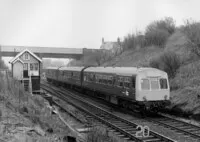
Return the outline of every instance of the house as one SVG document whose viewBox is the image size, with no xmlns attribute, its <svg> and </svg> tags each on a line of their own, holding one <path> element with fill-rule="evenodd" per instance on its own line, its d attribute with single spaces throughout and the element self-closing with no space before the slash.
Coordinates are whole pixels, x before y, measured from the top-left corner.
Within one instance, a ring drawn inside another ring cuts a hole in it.
<svg viewBox="0 0 200 142">
<path fill-rule="evenodd" d="M 100 49 L 103 49 L 107 51 L 105 52 L 110 51 L 110 53 L 112 56 L 120 54 L 122 50 L 120 39 L 118 37 L 117 41 L 114 41 L 110 42 L 112 41 L 107 42 L 109 41 L 105 42 L 103 37 L 102 39 L 102 43 L 100 47 Z"/>
<path fill-rule="evenodd" d="M 9 63 L 11 63 L 12 67 L 12 77 L 22 82 L 24 86 L 25 91 L 29 91 L 33 93 L 40 91 L 40 71 L 42 60 L 36 55 L 27 49 L 24 50 L 18 54 L 12 59 L 11 59 Z"/>
</svg>

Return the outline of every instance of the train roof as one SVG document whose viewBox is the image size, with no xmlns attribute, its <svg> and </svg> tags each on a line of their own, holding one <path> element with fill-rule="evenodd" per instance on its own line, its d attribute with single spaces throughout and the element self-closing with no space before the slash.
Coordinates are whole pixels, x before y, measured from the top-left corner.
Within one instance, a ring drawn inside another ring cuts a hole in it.
<svg viewBox="0 0 200 142">
<path fill-rule="evenodd" d="M 107 73 L 121 75 L 129 76 L 136 75 L 140 73 L 143 73 L 154 72 L 156 75 L 159 71 L 159 75 L 161 72 L 162 74 L 166 74 L 167 73 L 163 71 L 155 68 L 144 67 L 138 68 L 140 67 L 89 67 L 85 69 L 84 72 L 88 72 L 101 73 Z M 62 71 L 66 70 L 71 71 L 80 71 L 86 67 L 58 67 L 60 68 L 56 67 L 50 67 L 46 69 L 58 69 Z"/>
<path fill-rule="evenodd" d="M 80 71 L 85 67 L 62 67 L 58 69 L 60 70 L 64 71 L 63 70 L 76 71 Z"/>
<path fill-rule="evenodd" d="M 58 70 L 62 70 L 63 72 L 63 70 L 76 71 L 80 71 L 85 67 L 68 67 L 62 66 L 64 67 L 47 67 L 46 69 Z"/>
<path fill-rule="evenodd" d="M 136 75 L 143 72 L 155 71 L 158 72 L 158 71 L 164 73 L 166 72 L 159 70 L 155 68 L 145 68 L 129 67 L 90 67 L 86 69 L 85 68 L 85 72 L 93 72 L 104 73 L 108 73 L 121 75 L 125 75 L 129 76 Z"/>
</svg>

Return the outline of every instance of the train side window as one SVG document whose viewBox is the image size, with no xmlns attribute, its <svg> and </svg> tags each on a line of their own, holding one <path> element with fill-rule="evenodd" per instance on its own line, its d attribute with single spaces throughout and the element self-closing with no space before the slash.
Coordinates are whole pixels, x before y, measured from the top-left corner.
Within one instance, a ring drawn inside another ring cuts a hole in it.
<svg viewBox="0 0 200 142">
<path fill-rule="evenodd" d="M 104 74 L 103 79 L 103 84 L 107 84 L 107 78 Z"/>
<path fill-rule="evenodd" d="M 93 74 L 93 81 L 96 82 L 96 76 L 97 75 Z"/>
<path fill-rule="evenodd" d="M 150 84 L 148 79 L 142 79 L 141 82 L 141 86 L 142 90 L 150 90 Z"/>
<path fill-rule="evenodd" d="M 130 82 L 129 77 L 125 77 L 124 80 L 124 86 L 125 88 L 129 88 L 130 86 Z"/>
<path fill-rule="evenodd" d="M 123 79 L 122 77 L 119 77 L 118 82 L 120 87 L 123 87 L 124 84 Z"/>
<path fill-rule="evenodd" d="M 113 77 L 113 85 L 115 85 L 116 79 L 117 78 Z"/>
<path fill-rule="evenodd" d="M 113 84 L 113 77 L 111 76 L 109 77 L 108 78 L 108 84 L 111 85 Z"/>
<path fill-rule="evenodd" d="M 134 75 L 132 78 L 132 87 L 135 88 L 136 82 L 136 77 Z"/>
<path fill-rule="evenodd" d="M 100 75 L 99 74 L 98 79 L 98 80 L 101 85 L 102 81 L 102 76 Z"/>
<path fill-rule="evenodd" d="M 95 77 L 95 82 L 98 83 L 99 83 L 99 79 L 97 73 Z"/>
<path fill-rule="evenodd" d="M 160 81 L 160 89 L 168 89 L 167 79 L 163 78 L 161 78 Z"/>
<path fill-rule="evenodd" d="M 124 87 L 129 88 L 130 87 L 130 83 L 128 82 L 124 82 Z"/>
</svg>

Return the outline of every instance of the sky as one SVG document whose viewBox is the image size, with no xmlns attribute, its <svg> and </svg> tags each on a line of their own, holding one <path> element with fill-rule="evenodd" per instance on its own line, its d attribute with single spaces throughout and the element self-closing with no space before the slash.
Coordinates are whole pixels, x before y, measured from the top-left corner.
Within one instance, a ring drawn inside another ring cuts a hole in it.
<svg viewBox="0 0 200 142">
<path fill-rule="evenodd" d="M 191 18 L 197 21 L 200 21 L 200 8 L 199 10 L 200 0 L 0 0 L 0 45 L 32 46 L 49 47 L 91 48 L 100 48 L 102 38 L 103 36 L 105 41 L 116 41 L 119 36 L 121 39 L 128 34 L 137 31 L 144 31 L 145 27 L 152 21 L 161 19 L 165 17 L 172 17 L 176 21 L 176 25 L 182 25 L 184 20 Z"/>
</svg>

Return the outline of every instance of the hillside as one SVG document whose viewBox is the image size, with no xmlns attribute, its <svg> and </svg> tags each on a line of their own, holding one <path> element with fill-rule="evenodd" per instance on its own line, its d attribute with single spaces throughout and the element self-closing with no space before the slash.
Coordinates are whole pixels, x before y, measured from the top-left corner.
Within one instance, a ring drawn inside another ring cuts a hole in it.
<svg viewBox="0 0 200 142">
<path fill-rule="evenodd" d="M 165 48 L 161 48 L 159 47 L 153 46 L 137 49 L 133 49 L 127 50 L 120 55 L 116 57 L 111 60 L 104 63 L 103 66 L 148 66 L 150 59 L 158 57 L 161 53 L 165 52 L 170 51 L 174 52 L 181 56 L 181 58 L 185 60 L 187 56 L 187 59 L 188 57 L 190 52 L 189 51 L 185 45 L 186 43 L 186 38 L 183 33 L 182 33 L 178 30 L 173 34 L 171 35 L 167 41 L 166 46 Z"/>
<path fill-rule="evenodd" d="M 147 47 L 137 50 L 128 50 L 122 53 L 122 54 L 103 64 L 105 66 L 114 66 L 112 65 L 119 66 L 148 66 L 149 64 L 150 59 L 155 58 L 157 58 L 161 53 L 171 51 L 177 53 L 180 57 L 182 62 L 184 62 L 177 72 L 175 78 L 170 80 L 170 84 L 171 88 L 176 88 L 171 91 L 172 103 L 173 104 L 169 107 L 172 108 L 175 112 L 179 111 L 177 112 L 183 111 L 183 114 L 193 114 L 192 118 L 193 117 L 199 117 L 200 111 L 200 90 L 199 92 L 200 76 L 199 74 L 200 70 L 200 64 L 198 58 L 196 58 L 196 56 L 192 54 L 186 45 L 187 38 L 180 31 L 176 31 L 175 33 L 170 36 L 168 40 L 164 49 L 163 48 L 155 47 Z"/>
<path fill-rule="evenodd" d="M 156 59 L 160 56 L 165 52 L 171 51 L 171 53 L 175 53 L 179 56 L 182 63 L 175 76 L 175 77 L 170 79 L 171 93 L 172 100 L 172 104 L 169 108 L 174 110 L 175 112 L 180 111 L 184 114 L 194 114 L 193 117 L 197 117 L 200 113 L 200 94 L 198 84 L 200 84 L 200 78 L 199 74 L 200 70 L 200 66 L 199 59 L 193 54 L 190 51 L 186 44 L 188 40 L 181 30 L 177 30 L 168 38 L 164 48 L 153 46 L 146 47 L 138 49 L 130 49 L 126 50 L 120 55 L 116 56 L 110 60 L 105 62 L 100 66 L 128 66 L 126 67 L 133 66 L 149 66 L 150 60 L 152 59 Z M 85 63 L 93 65 L 97 65 L 96 60 L 96 55 L 91 55 L 86 58 Z M 79 61 L 73 61 L 74 65 L 83 65 L 83 61 L 81 60 Z"/>
</svg>

